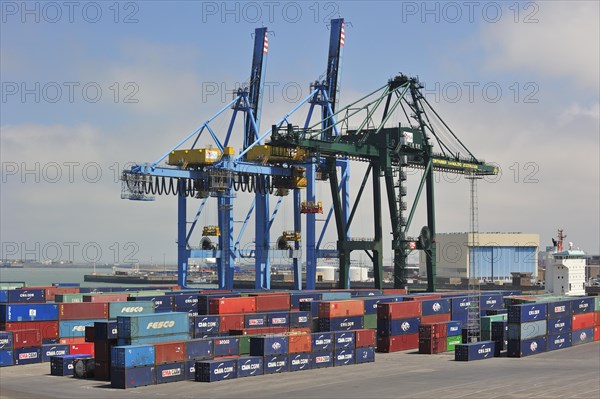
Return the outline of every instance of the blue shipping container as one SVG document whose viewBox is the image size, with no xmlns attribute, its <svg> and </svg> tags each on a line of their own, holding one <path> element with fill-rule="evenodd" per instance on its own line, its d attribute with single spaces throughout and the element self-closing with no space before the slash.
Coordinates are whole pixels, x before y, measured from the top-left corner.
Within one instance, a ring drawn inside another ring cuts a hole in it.
<svg viewBox="0 0 600 399">
<path fill-rule="evenodd" d="M 312 353 L 295 353 L 289 355 L 289 367 L 290 371 L 299 371 L 312 369 Z"/>
<path fill-rule="evenodd" d="M 332 367 L 334 358 L 333 351 L 315 351 L 312 353 L 313 365 L 312 363 L 313 369 L 329 367 Z"/>
<path fill-rule="evenodd" d="M 550 319 L 547 321 L 548 329 L 548 335 L 563 333 L 572 331 L 572 316 L 566 316 L 564 317 Z"/>
<path fill-rule="evenodd" d="M 13 348 L 13 336 L 12 332 L 8 331 L 0 331 L 0 350 L 9 350 Z"/>
<path fill-rule="evenodd" d="M 175 310 L 184 308 L 187 309 L 191 307 L 197 310 L 198 308 L 198 294 L 194 295 L 185 294 L 187 295 L 173 295 L 174 299 L 173 301 Z"/>
<path fill-rule="evenodd" d="M 41 351 L 41 347 L 31 347 L 29 348 L 21 348 L 13 350 L 13 357 L 15 365 L 23 365 L 27 364 L 40 363 L 42 360 Z"/>
<path fill-rule="evenodd" d="M 80 283 L 71 283 L 63 282 L 60 282 L 56 283 L 52 283 L 52 286 L 55 287 L 80 287 Z"/>
<path fill-rule="evenodd" d="M 392 336 L 419 333 L 420 318 L 408 318 L 406 319 L 395 319 L 391 320 L 383 319 L 377 319 L 377 332 L 378 336 Z"/>
<path fill-rule="evenodd" d="M 342 291 L 343 292 L 322 292 L 321 297 L 322 301 L 342 300 L 347 299 L 351 299 L 351 293 Z"/>
<path fill-rule="evenodd" d="M 198 315 L 200 316 L 191 317 L 190 321 L 192 325 L 192 333 L 194 337 L 196 337 L 207 334 L 218 333 L 220 329 L 220 315 Z"/>
<path fill-rule="evenodd" d="M 322 333 L 312 333 L 312 350 L 316 352 L 317 351 L 332 351 L 334 347 L 334 336 L 333 332 L 326 332 Z"/>
<path fill-rule="evenodd" d="M 8 303 L 46 303 L 45 289 L 15 289 L 13 290 L 8 290 Z"/>
<path fill-rule="evenodd" d="M 231 337 L 220 338 L 214 339 L 214 357 L 221 356 L 226 356 L 239 355 L 239 338 Z"/>
<path fill-rule="evenodd" d="M 7 303 L 8 301 L 8 290 L 0 290 L 0 303 Z"/>
<path fill-rule="evenodd" d="M 360 348 L 356 348 L 355 351 L 355 360 L 357 364 L 363 363 L 374 362 L 375 360 L 375 348 L 373 347 L 364 347 Z"/>
<path fill-rule="evenodd" d="M 450 299 L 446 299 L 440 298 L 442 299 L 434 299 L 421 301 L 422 303 L 422 315 L 425 316 L 441 314 L 448 314 L 451 310 Z"/>
<path fill-rule="evenodd" d="M 571 317 L 572 313 L 572 308 L 573 302 L 569 300 L 564 301 L 554 302 L 548 303 L 547 307 L 548 319 L 566 317 L 566 316 Z"/>
<path fill-rule="evenodd" d="M 334 355 L 335 359 L 334 360 L 334 366 L 342 366 L 346 365 L 355 364 L 355 355 L 354 348 L 349 348 L 347 349 L 336 349 Z"/>
<path fill-rule="evenodd" d="M 508 342 L 507 357 L 523 357 L 533 355 L 540 353 L 546 352 L 547 348 L 547 336 L 544 336 L 522 341 L 516 340 L 509 340 Z"/>
<path fill-rule="evenodd" d="M 0 367 L 12 366 L 14 363 L 13 355 L 13 351 L 11 350 L 0 350 Z"/>
<path fill-rule="evenodd" d="M 460 314 L 468 314 L 468 309 L 470 305 L 470 301 L 469 297 L 464 296 L 462 297 L 456 297 L 450 298 L 452 320 L 456 320 L 454 316 Z"/>
<path fill-rule="evenodd" d="M 311 317 L 318 317 L 318 313 L 319 305 L 320 301 L 311 301 L 309 302 L 301 302 L 300 305 L 299 310 L 303 311 L 307 311 L 311 313 Z"/>
<path fill-rule="evenodd" d="M 267 318 L 267 325 L 269 326 L 284 327 L 289 327 L 289 312 L 277 312 L 273 313 L 268 313 Z"/>
<path fill-rule="evenodd" d="M 54 356 L 50 358 L 51 368 L 51 375 L 58 376 L 72 376 L 74 368 L 73 363 L 75 359 L 84 358 L 89 358 L 92 356 L 86 355 L 66 355 L 62 356 Z"/>
<path fill-rule="evenodd" d="M 572 333 L 572 344 L 573 346 L 586 343 L 593 342 L 594 340 L 594 329 L 593 327 L 591 328 L 587 328 L 578 330 L 574 330 Z"/>
<path fill-rule="evenodd" d="M 238 365 L 237 363 L 238 377 L 245 377 L 249 376 L 262 375 L 264 374 L 263 367 L 263 357 L 257 356 L 242 356 L 237 359 Z"/>
<path fill-rule="evenodd" d="M 557 350 L 560 349 L 570 347 L 572 346 L 572 335 L 570 331 L 565 333 L 548 335 L 547 346 L 547 351 Z"/>
<path fill-rule="evenodd" d="M 465 361 L 480 360 L 494 357 L 495 342 L 491 341 L 480 341 L 482 342 L 477 342 L 461 344 L 457 344 L 455 347 L 455 361 Z"/>
<path fill-rule="evenodd" d="M 158 365 L 155 367 L 156 375 L 156 382 L 157 384 L 173 382 L 181 381 L 185 380 L 186 375 L 185 364 L 184 362 L 178 362 L 176 363 L 170 363 Z"/>
<path fill-rule="evenodd" d="M 149 314 L 155 312 L 155 307 L 154 302 L 150 301 L 136 301 L 133 303 L 129 302 L 113 302 L 109 303 L 109 319 L 116 319 L 117 316 L 123 316 L 141 314 Z"/>
<path fill-rule="evenodd" d="M 165 295 L 163 296 L 146 296 L 132 297 L 128 297 L 128 301 L 139 302 L 152 301 L 154 304 L 155 312 L 162 311 L 173 311 L 173 297 Z"/>
<path fill-rule="evenodd" d="M 296 311 L 289 313 L 289 324 L 291 328 L 311 327 L 311 317 L 310 312 L 306 311 Z"/>
<path fill-rule="evenodd" d="M 294 309 L 299 309 L 302 302 L 310 302 L 314 300 L 320 300 L 321 298 L 321 294 L 319 293 L 290 293 L 290 300 L 291 308 Z"/>
<path fill-rule="evenodd" d="M 327 318 L 319 318 L 319 331 L 344 331 L 360 329 L 364 328 L 364 316 L 351 316 L 349 317 Z"/>
<path fill-rule="evenodd" d="M 185 364 L 185 379 L 188 380 L 195 380 L 195 368 L 196 360 L 190 360 L 192 361 L 187 361 Z"/>
<path fill-rule="evenodd" d="M 245 314 L 244 317 L 244 327 L 247 328 L 252 328 L 263 327 L 267 326 L 267 313 L 255 313 L 253 314 Z"/>
<path fill-rule="evenodd" d="M 62 356 L 70 354 L 70 345 L 64 344 L 60 344 L 56 345 L 42 345 L 42 362 L 49 362 L 52 356 Z"/>
<path fill-rule="evenodd" d="M 266 356 L 264 358 L 264 362 L 263 366 L 264 374 L 271 374 L 291 371 L 289 369 L 289 361 L 287 353 L 286 355 L 282 355 Z"/>
<path fill-rule="evenodd" d="M 144 366 L 146 367 L 124 368 L 111 368 L 111 387 L 124 389 L 142 386 L 155 385 L 156 383 L 156 374 L 154 366 Z"/>
<path fill-rule="evenodd" d="M 461 333 L 462 323 L 459 321 L 450 321 L 446 323 L 447 327 L 447 336 L 456 336 L 461 335 L 462 331 Z"/>
<path fill-rule="evenodd" d="M 266 356 L 288 354 L 289 343 L 288 336 L 278 335 L 267 335 L 269 336 L 250 337 L 250 356 Z"/>
<path fill-rule="evenodd" d="M 334 332 L 334 349 L 347 349 L 355 347 L 355 331 L 348 331 L 346 332 Z"/>
<path fill-rule="evenodd" d="M 132 338 L 118 338 L 117 342 L 119 346 L 136 345 L 143 345 L 163 342 L 176 341 L 183 341 L 191 339 L 189 333 L 182 333 L 180 334 L 169 334 L 156 336 L 152 336 Z"/>
<path fill-rule="evenodd" d="M 111 348 L 111 367 L 116 368 L 126 368 L 147 366 L 155 364 L 155 350 L 153 345 L 133 345 L 129 346 L 115 346 Z"/>
<path fill-rule="evenodd" d="M 573 314 L 578 314 L 592 312 L 594 311 L 595 301 L 594 297 L 580 297 L 582 298 L 577 298 L 572 301 L 572 310 Z"/>
<path fill-rule="evenodd" d="M 58 305 L 54 304 L 39 304 L 33 303 L 29 304 L 23 303 L 17 304 L 0 304 L 0 322 L 40 321 L 53 321 L 58 320 Z"/>
<path fill-rule="evenodd" d="M 59 338 L 66 338 L 85 337 L 85 326 L 94 326 L 94 322 L 101 322 L 105 319 L 93 319 L 91 320 L 65 320 L 59 321 Z"/>
<path fill-rule="evenodd" d="M 508 307 L 508 323 L 516 323 L 534 321 L 544 319 L 546 319 L 547 313 L 547 303 L 528 303 L 526 304 L 512 305 Z"/>
<path fill-rule="evenodd" d="M 237 378 L 237 359 L 220 359 L 216 360 L 205 360 L 196 362 L 196 375 L 195 380 L 201 382 L 211 382 L 224 380 Z"/>
<path fill-rule="evenodd" d="M 107 321 L 95 322 L 94 325 L 94 341 L 100 341 L 113 340 L 118 338 L 117 321 L 115 320 L 105 320 Z M 124 301 L 119 303 L 125 303 Z"/>
<path fill-rule="evenodd" d="M 486 293 L 487 294 L 482 293 L 480 297 L 480 308 L 485 309 L 496 309 L 504 307 L 503 298 L 502 294 L 495 294 L 491 295 Z"/>
<path fill-rule="evenodd" d="M 168 313 L 159 313 L 130 316 L 121 316 L 117 317 L 118 327 L 118 338 L 122 338 L 145 337 L 170 334 L 180 334 L 189 332 L 189 317 L 187 313 L 179 312 L 170 312 Z"/>
<path fill-rule="evenodd" d="M 213 339 L 193 339 L 185 342 L 185 348 L 186 358 L 188 361 L 195 360 L 212 359 L 214 356 Z"/>
</svg>

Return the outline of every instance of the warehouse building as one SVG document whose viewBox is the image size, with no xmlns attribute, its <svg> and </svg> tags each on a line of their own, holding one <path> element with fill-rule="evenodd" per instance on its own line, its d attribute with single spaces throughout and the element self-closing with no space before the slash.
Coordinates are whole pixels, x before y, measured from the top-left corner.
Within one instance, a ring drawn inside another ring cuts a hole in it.
<svg viewBox="0 0 600 399">
<path fill-rule="evenodd" d="M 473 240 L 470 233 L 438 233 L 435 238 L 436 243 L 437 277 L 444 278 L 467 278 L 476 277 L 484 281 L 512 281 L 512 272 L 532 273 L 532 278 L 537 278 L 537 273 L 539 238 L 539 234 L 517 233 L 499 233 L 475 233 Z M 425 253 L 421 251 L 419 262 L 419 272 L 422 277 L 426 275 Z M 471 272 L 469 266 L 472 259 L 474 261 L 475 273 Z M 473 246 L 472 241 L 478 245 Z"/>
</svg>

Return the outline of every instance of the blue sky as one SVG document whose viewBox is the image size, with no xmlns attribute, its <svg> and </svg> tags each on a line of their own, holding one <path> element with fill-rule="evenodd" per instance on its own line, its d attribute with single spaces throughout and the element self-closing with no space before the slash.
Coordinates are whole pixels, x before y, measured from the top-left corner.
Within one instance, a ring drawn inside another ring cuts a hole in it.
<svg viewBox="0 0 600 399">
<path fill-rule="evenodd" d="M 263 101 L 262 131 L 293 107 L 297 97 L 308 95 L 308 85 L 325 71 L 329 30 L 325 24 L 333 16 L 348 20 L 341 86 L 342 105 L 383 84 L 398 72 L 419 76 L 427 85 L 427 96 L 476 156 L 499 163 L 504 172 L 498 182 L 480 186 L 480 229 L 486 231 L 518 231 L 539 233 L 544 247 L 562 226 L 576 245 L 589 252 L 599 253 L 599 142 L 599 50 L 598 3 L 585 1 L 554 2 L 184 2 L 142 1 L 130 2 L 74 2 L 73 15 L 62 2 L 3 2 L 0 42 L 2 191 L 0 208 L 2 252 L 43 252 L 56 242 L 64 250 L 72 241 L 80 244 L 74 254 L 81 260 L 84 245 L 98 242 L 104 261 L 124 261 L 127 243 L 134 242 L 138 260 L 175 259 L 176 202 L 166 197 L 147 205 L 120 200 L 120 187 L 114 176 L 128 162 L 152 162 L 229 100 L 228 91 L 249 77 L 253 29 L 265 24 L 271 31 L 266 81 L 274 87 L 273 96 Z M 468 184 L 462 181 L 437 185 L 438 227 L 440 232 L 465 231 L 468 227 Z M 289 215 L 278 220 L 276 230 L 287 229 L 293 218 Z M 357 164 L 351 175 L 357 187 L 364 165 Z M 213 205 L 203 222 L 215 223 Z M 425 222 L 420 209 L 414 229 Z M 371 215 L 367 207 L 359 211 L 366 220 Z M 328 205 L 327 186 L 319 190 Z M 209 94 L 206 89 L 216 87 L 219 93 Z M 224 127 L 227 121 L 216 121 L 216 127 Z M 235 214 L 245 214 L 244 205 Z M 291 200 L 283 208 L 291 210 Z"/>
</svg>

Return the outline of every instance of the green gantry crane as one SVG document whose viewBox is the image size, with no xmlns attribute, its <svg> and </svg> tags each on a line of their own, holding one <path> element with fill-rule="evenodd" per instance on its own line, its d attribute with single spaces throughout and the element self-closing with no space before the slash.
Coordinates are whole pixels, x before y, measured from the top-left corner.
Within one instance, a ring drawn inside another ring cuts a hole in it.
<svg viewBox="0 0 600 399">
<path fill-rule="evenodd" d="M 322 159 L 327 167 L 320 172 L 330 181 L 336 225 L 340 273 L 339 288 L 349 288 L 350 253 L 354 250 L 364 250 L 373 262 L 375 287 L 380 289 L 383 285 L 382 220 L 381 176 L 385 181 L 387 199 L 392 225 L 392 248 L 394 252 L 394 287 L 403 288 L 406 283 L 405 269 L 409 252 L 416 249 L 425 251 L 427 262 L 428 292 L 435 292 L 436 269 L 434 185 L 434 171 L 471 175 L 497 175 L 498 168 L 477 159 L 463 144 L 426 100 L 420 90 L 424 87 L 417 79 L 401 74 L 392 79 L 384 86 L 340 110 L 331 116 L 331 124 L 338 126 L 342 134 L 335 136 L 323 134 L 321 121 L 309 127 L 301 128 L 289 124 L 272 127 L 271 143 L 277 146 L 303 149 L 313 157 Z M 336 168 L 336 158 L 346 158 L 369 163 L 347 223 L 344 222 Z M 358 239 L 349 237 L 349 230 L 370 173 L 372 177 L 374 206 L 374 239 Z M 423 227 L 418 238 L 407 237 L 407 233 L 424 187 L 426 191 L 427 213 L 427 225 Z M 423 169 L 423 174 L 410 212 L 405 201 L 406 193 L 407 168 Z M 409 122 L 404 126 L 384 127 L 394 112 L 401 109 Z M 355 130 L 348 128 L 350 118 L 366 111 L 366 115 Z M 434 140 L 439 147 L 439 152 L 433 152 Z M 373 121 L 380 116 L 379 123 Z"/>
</svg>

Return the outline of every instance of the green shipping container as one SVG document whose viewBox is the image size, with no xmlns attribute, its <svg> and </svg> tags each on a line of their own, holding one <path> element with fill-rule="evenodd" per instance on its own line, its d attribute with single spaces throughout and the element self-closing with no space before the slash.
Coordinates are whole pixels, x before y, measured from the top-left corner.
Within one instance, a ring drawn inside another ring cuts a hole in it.
<svg viewBox="0 0 600 399">
<path fill-rule="evenodd" d="M 483 334 L 484 330 L 486 332 L 491 332 L 491 323 L 494 321 L 503 321 L 507 320 L 507 314 L 500 314 L 498 315 L 482 316 L 481 319 L 481 330 Z"/>
<path fill-rule="evenodd" d="M 377 329 L 377 315 L 375 314 L 369 314 L 364 316 L 364 328 L 367 329 Z M 315 331 L 317 330 L 312 330 Z"/>
<path fill-rule="evenodd" d="M 151 290 L 147 291 L 141 291 L 125 292 L 121 292 L 127 294 L 131 297 L 140 297 L 153 296 L 151 297 L 158 296 L 164 296 L 166 292 L 167 291 L 154 290 Z"/>
<path fill-rule="evenodd" d="M 24 287 L 25 287 L 25 282 L 4 282 L 0 283 L 0 290 L 5 290 L 18 289 Z"/>
<path fill-rule="evenodd" d="M 596 296 L 595 299 L 595 310 L 596 312 L 600 312 L 600 296 Z"/>
<path fill-rule="evenodd" d="M 450 336 L 452 337 L 447 337 L 447 350 L 448 352 L 452 352 L 455 350 L 455 346 L 458 344 L 462 344 L 462 337 L 460 336 Z"/>
<path fill-rule="evenodd" d="M 55 298 L 55 302 L 60 303 L 79 303 L 83 302 L 83 294 L 56 294 Z"/>
<path fill-rule="evenodd" d="M 241 336 L 236 336 L 236 338 L 239 338 L 239 349 L 240 355 L 249 355 L 250 353 L 250 338 L 253 337 L 257 337 L 261 335 L 239 335 Z"/>
</svg>

